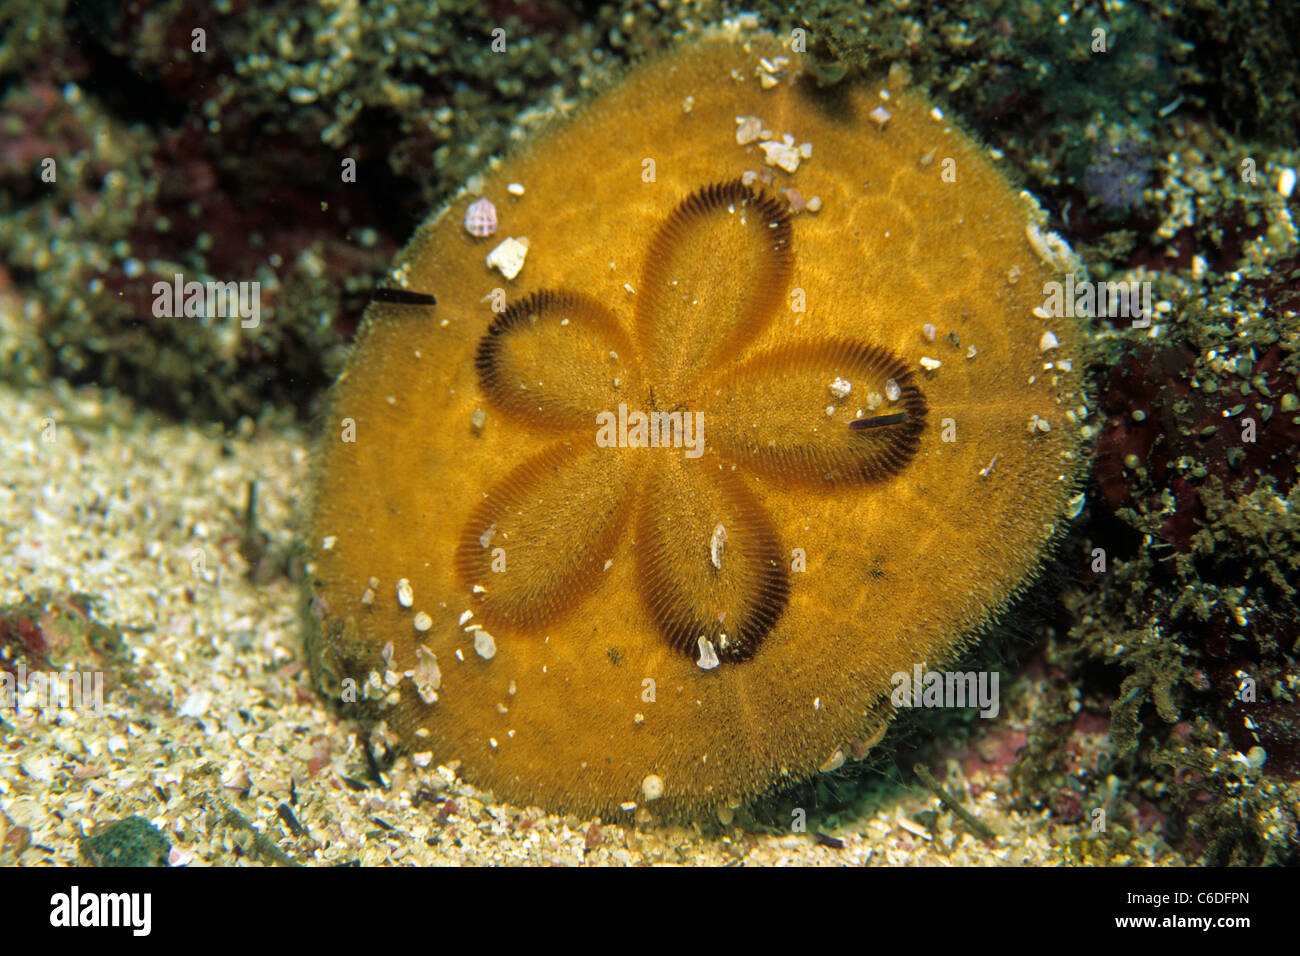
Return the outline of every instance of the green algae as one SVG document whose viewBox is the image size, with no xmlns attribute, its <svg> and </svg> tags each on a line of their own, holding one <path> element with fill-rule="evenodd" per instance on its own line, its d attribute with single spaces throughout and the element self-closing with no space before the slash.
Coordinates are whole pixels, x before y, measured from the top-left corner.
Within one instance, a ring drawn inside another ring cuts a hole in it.
<svg viewBox="0 0 1300 956">
<path fill-rule="evenodd" d="M 80 853 L 88 865 L 99 867 L 148 867 L 167 866 L 171 845 L 163 833 L 141 816 L 135 815 L 105 825 L 94 835 L 82 837 L 79 842 Z"/>
</svg>

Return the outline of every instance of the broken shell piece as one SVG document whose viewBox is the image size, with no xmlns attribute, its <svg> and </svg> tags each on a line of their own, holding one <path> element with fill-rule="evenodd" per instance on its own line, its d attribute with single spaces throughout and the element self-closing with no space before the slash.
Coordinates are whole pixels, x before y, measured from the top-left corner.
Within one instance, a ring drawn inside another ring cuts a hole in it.
<svg viewBox="0 0 1300 956">
<path fill-rule="evenodd" d="M 474 633 L 474 644 L 475 652 L 482 658 L 486 660 L 491 660 L 496 654 L 497 650 L 494 638 L 489 632 L 480 629 Z"/>
<path fill-rule="evenodd" d="M 506 239 L 490 252 L 486 258 L 486 263 L 489 268 L 496 268 L 508 280 L 514 279 L 522 270 L 528 250 L 528 245 L 526 237 L 516 238 L 512 237 Z"/>
<path fill-rule="evenodd" d="M 839 377 L 829 384 L 830 393 L 837 399 L 842 399 L 848 396 L 852 392 L 852 387 L 851 383 Z"/>
<path fill-rule="evenodd" d="M 715 569 L 721 569 L 723 555 L 727 539 L 727 533 L 723 524 L 718 522 L 712 532 L 710 543 L 710 558 Z"/>
<path fill-rule="evenodd" d="M 498 225 L 497 214 L 494 204 L 486 198 L 481 198 L 470 204 L 465 213 L 464 226 L 466 230 L 470 235 L 481 238 L 490 236 L 495 233 Z"/>
<path fill-rule="evenodd" d="M 739 145 L 746 145 L 757 140 L 761 137 L 763 125 L 761 120 L 754 116 L 736 117 L 737 126 L 736 140 Z"/>
<path fill-rule="evenodd" d="M 1059 341 L 1056 335 L 1050 331 L 1045 331 L 1041 337 L 1039 345 L 1039 349 L 1040 353 L 1049 351 L 1058 347 Z"/>
<path fill-rule="evenodd" d="M 868 117 L 880 127 L 883 128 L 888 122 L 892 118 L 892 114 L 881 105 L 878 105 L 868 113 Z"/>
<path fill-rule="evenodd" d="M 397 582 L 396 588 L 398 601 L 401 606 L 407 608 L 411 607 L 413 603 L 413 592 L 409 580 L 404 577 Z"/>
<path fill-rule="evenodd" d="M 412 675 L 413 682 L 423 702 L 427 704 L 435 703 L 438 698 L 437 692 L 441 686 L 441 675 L 435 655 L 423 645 L 419 645 L 416 650 L 417 662 Z"/>
<path fill-rule="evenodd" d="M 713 645 L 711 641 L 704 637 L 699 637 L 697 644 L 699 651 L 699 657 L 696 664 L 702 669 L 707 670 L 711 670 L 717 667 L 720 663 Z"/>
<path fill-rule="evenodd" d="M 797 171 L 801 157 L 798 149 L 793 144 L 780 141 L 766 141 L 759 144 L 765 155 L 764 162 L 770 166 L 777 166 L 789 173 L 793 173 Z"/>
<path fill-rule="evenodd" d="M 664 782 L 660 777 L 654 774 L 650 774 L 645 777 L 642 782 L 642 791 L 644 798 L 648 801 L 658 800 L 663 795 L 665 787 Z"/>
<path fill-rule="evenodd" d="M 1031 222 L 1026 225 L 1026 237 L 1032 249 L 1047 264 L 1058 272 L 1073 272 L 1079 263 L 1078 258 L 1066 241 L 1055 232 L 1042 232 L 1035 223 Z"/>
</svg>

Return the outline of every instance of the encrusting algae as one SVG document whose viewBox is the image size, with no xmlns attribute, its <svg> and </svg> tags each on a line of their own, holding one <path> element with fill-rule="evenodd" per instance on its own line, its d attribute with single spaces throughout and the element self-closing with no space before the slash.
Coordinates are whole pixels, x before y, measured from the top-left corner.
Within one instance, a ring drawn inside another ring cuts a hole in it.
<svg viewBox="0 0 1300 956">
<path fill-rule="evenodd" d="M 395 266 L 395 285 L 413 294 L 372 303 L 348 368 L 335 387 L 317 457 L 310 526 L 314 672 L 327 691 L 362 708 L 411 749 L 416 763 L 460 761 L 461 774 L 505 800 L 572 812 L 700 816 L 864 754 L 888 726 L 892 675 L 948 662 L 1029 580 L 1080 499 L 1082 389 L 1076 319 L 1044 317 L 1042 288 L 1072 262 L 1067 248 L 1037 228 L 1036 209 L 943 114 L 897 82 L 818 92 L 790 47 L 773 36 L 712 34 L 635 70 L 581 112 L 498 165 L 422 227 Z"/>
</svg>

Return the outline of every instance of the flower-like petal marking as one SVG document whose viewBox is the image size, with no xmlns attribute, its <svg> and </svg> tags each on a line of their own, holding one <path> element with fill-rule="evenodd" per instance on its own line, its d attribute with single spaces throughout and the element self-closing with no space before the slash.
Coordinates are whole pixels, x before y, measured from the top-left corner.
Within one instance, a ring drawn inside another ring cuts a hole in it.
<svg viewBox="0 0 1300 956">
<path fill-rule="evenodd" d="M 916 453 L 928 408 L 911 370 L 886 349 L 849 339 L 800 343 L 763 352 L 720 377 L 704 395 L 704 419 L 712 423 L 710 439 L 722 455 L 758 468 L 769 475 L 821 483 L 841 484 L 876 481 L 899 472 Z M 828 384 L 840 378 L 851 383 L 854 397 L 845 403 L 847 407 L 862 407 L 871 392 L 883 394 L 890 379 L 899 385 L 900 397 L 877 410 L 881 413 L 906 412 L 907 421 L 876 430 L 857 431 L 847 428 L 841 417 L 827 416 L 827 406 L 838 404 L 828 393 Z"/>
<path fill-rule="evenodd" d="M 528 626 L 559 618 L 589 593 L 630 522 L 634 529 L 641 596 L 659 634 L 676 652 L 695 657 L 701 640 L 709 641 L 721 662 L 751 658 L 784 611 L 791 591 L 782 543 L 769 515 L 733 465 L 742 463 L 772 477 L 816 484 L 865 483 L 895 474 L 916 454 L 927 405 L 907 366 L 884 348 L 844 339 L 790 344 L 745 357 L 745 348 L 770 321 L 788 285 L 793 256 L 791 223 L 782 203 L 737 181 L 697 189 L 673 210 L 650 244 L 636 315 L 636 340 L 631 340 L 614 314 L 597 302 L 568 290 L 535 291 L 494 319 L 479 344 L 476 359 L 482 390 L 495 408 L 524 424 L 571 433 L 515 469 L 476 506 L 460 536 L 455 565 L 462 583 L 475 589 L 483 620 Z M 695 461 L 675 453 L 622 454 L 592 447 L 596 414 L 644 397 L 651 406 L 703 413 L 713 452 Z M 862 432 L 826 415 L 827 385 L 838 378 L 852 381 L 860 396 L 885 391 L 890 378 L 901 388 L 892 407 L 907 415 L 898 425 Z M 709 547 L 719 525 L 727 544 L 717 555 Z M 720 283 L 713 268 L 720 257 L 731 266 Z"/>
<path fill-rule="evenodd" d="M 696 656 L 701 637 L 711 642 L 720 661 L 739 661 L 750 657 L 783 613 L 790 590 L 780 539 L 765 509 L 730 468 L 718 468 L 716 461 L 694 462 L 670 457 L 646 479 L 637 528 L 639 578 L 645 604 L 664 640 L 679 652 Z M 726 545 L 715 565 L 710 548 L 712 533 L 718 524 L 726 530 Z"/>
<path fill-rule="evenodd" d="M 616 407 L 620 393 L 627 393 L 635 385 L 635 372 L 631 362 L 633 345 L 616 318 L 601 304 L 571 291 L 538 291 L 512 304 L 492 322 L 478 349 L 476 363 L 482 388 L 497 409 L 532 425 L 574 429 L 591 427 L 596 411 Z"/>
<path fill-rule="evenodd" d="M 609 455 L 606 451 L 564 439 L 519 465 L 474 508 L 462 532 L 454 561 L 459 578 L 469 587 L 480 586 L 476 609 L 488 623 L 501 622 L 524 627 L 540 625 L 563 615 L 590 591 L 622 535 L 628 521 L 641 462 L 626 455 Z"/>
<path fill-rule="evenodd" d="M 792 267 L 792 229 L 787 205 L 736 180 L 700 188 L 678 205 L 658 230 L 646 253 L 634 322 L 642 357 L 657 391 L 680 400 L 688 394 L 692 383 L 701 375 L 734 357 L 769 323 L 785 294 Z"/>
</svg>

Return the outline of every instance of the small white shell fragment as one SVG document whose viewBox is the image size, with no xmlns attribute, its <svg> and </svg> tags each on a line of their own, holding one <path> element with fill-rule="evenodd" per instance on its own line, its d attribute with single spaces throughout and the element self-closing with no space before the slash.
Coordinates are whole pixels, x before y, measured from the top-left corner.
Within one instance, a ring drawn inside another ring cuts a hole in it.
<svg viewBox="0 0 1300 956">
<path fill-rule="evenodd" d="M 900 815 L 896 820 L 898 826 L 910 834 L 920 839 L 927 840 L 932 840 L 932 835 L 922 826 Z"/>
<path fill-rule="evenodd" d="M 1035 223 L 1031 222 L 1026 225 L 1026 236 L 1033 251 L 1047 264 L 1059 272 L 1074 271 L 1079 259 L 1065 240 L 1055 232 L 1043 233 Z"/>
<path fill-rule="evenodd" d="M 1039 346 L 1040 353 L 1049 351 L 1058 347 L 1060 343 L 1058 338 L 1052 331 L 1048 330 L 1043 333 L 1040 339 Z"/>
<path fill-rule="evenodd" d="M 338 538 L 332 534 L 323 538 L 321 546 L 322 550 L 331 550 L 334 546 Z"/>
<path fill-rule="evenodd" d="M 513 196 L 523 196 L 525 193 L 525 188 L 521 183 L 513 182 L 508 184 L 506 188 L 508 193 Z"/>
<path fill-rule="evenodd" d="M 1082 493 L 1077 493 L 1068 500 L 1067 515 L 1070 519 L 1076 518 L 1082 511 L 1086 502 L 1086 496 Z"/>
<path fill-rule="evenodd" d="M 808 211 L 816 213 L 822 208 L 822 200 L 819 195 L 815 195 L 806 201 L 806 207 Z"/>
<path fill-rule="evenodd" d="M 695 103 L 695 98 L 691 95 L 684 98 L 681 105 L 684 113 L 689 113 L 693 110 Z"/>
<path fill-rule="evenodd" d="M 710 541 L 710 558 L 715 569 L 721 569 L 723 555 L 727 539 L 727 533 L 723 524 L 719 521 L 713 530 Z"/>
<path fill-rule="evenodd" d="M 643 796 L 648 801 L 658 800 L 663 795 L 665 787 L 664 782 L 660 777 L 654 774 L 650 774 L 643 779 L 641 787 Z"/>
<path fill-rule="evenodd" d="M 852 392 L 852 387 L 851 383 L 839 377 L 829 384 L 830 393 L 837 399 L 842 399 L 848 396 Z"/>
<path fill-rule="evenodd" d="M 813 147 L 811 142 L 806 142 L 799 145 L 799 152 L 802 159 L 809 159 L 812 157 Z"/>
<path fill-rule="evenodd" d="M 480 198 L 468 206 L 464 219 L 464 227 L 470 235 L 481 238 L 490 236 L 496 232 L 498 224 L 497 214 L 494 204 L 486 198 Z"/>
<path fill-rule="evenodd" d="M 896 380 L 891 378 L 885 381 L 885 397 L 891 402 L 895 402 L 899 400 L 901 396 L 901 388 Z"/>
<path fill-rule="evenodd" d="M 479 539 L 480 547 L 487 548 L 492 538 L 496 532 L 496 525 L 492 524 L 480 535 Z"/>
<path fill-rule="evenodd" d="M 925 323 L 922 328 L 923 335 L 927 340 L 931 342 L 935 341 L 936 335 L 936 327 L 931 323 Z"/>
<path fill-rule="evenodd" d="M 781 141 L 766 141 L 759 144 L 765 155 L 764 162 L 768 165 L 777 166 L 789 173 L 793 173 L 797 171 L 801 157 L 798 149 L 791 144 Z"/>
<path fill-rule="evenodd" d="M 396 589 L 398 601 L 401 606 L 407 608 L 411 607 L 413 603 L 413 592 L 409 580 L 404 577 L 397 582 Z"/>
<path fill-rule="evenodd" d="M 213 700 L 213 695 L 206 691 L 195 691 L 188 696 L 178 711 L 180 716 L 200 718 L 206 713 Z"/>
<path fill-rule="evenodd" d="M 763 125 L 761 120 L 754 116 L 736 117 L 737 128 L 736 133 L 736 142 L 740 145 L 746 145 L 757 140 L 761 137 Z"/>
<path fill-rule="evenodd" d="M 892 118 L 892 114 L 882 105 L 878 105 L 868 113 L 868 117 L 879 126 L 883 128 L 888 122 Z"/>
<path fill-rule="evenodd" d="M 702 670 L 711 670 L 717 667 L 720 663 L 713 645 L 707 638 L 701 636 L 697 642 L 700 655 L 697 664 Z"/>
<path fill-rule="evenodd" d="M 431 629 L 432 625 L 432 619 L 428 613 L 421 611 L 414 616 L 413 624 L 416 630 L 421 632 L 425 632 Z"/>
<path fill-rule="evenodd" d="M 979 473 L 981 477 L 986 478 L 992 473 L 996 465 L 999 456 L 995 454 L 994 456 L 985 467 L 981 469 Z"/>
<path fill-rule="evenodd" d="M 460 616 L 458 620 L 458 625 L 462 627 L 473 617 L 473 612 L 470 610 L 465 610 Z"/>
<path fill-rule="evenodd" d="M 933 371 L 941 367 L 942 361 L 929 357 L 922 356 L 919 361 L 922 367 L 929 371 Z"/>
<path fill-rule="evenodd" d="M 474 633 L 474 648 L 476 653 L 482 658 L 486 660 L 490 660 L 495 656 L 497 651 L 495 641 L 492 635 L 488 632 L 484 630 L 480 630 Z"/>
<path fill-rule="evenodd" d="M 431 764 L 433 755 L 431 751 L 423 751 L 412 754 L 412 761 L 414 765 L 420 768 L 426 768 Z"/>
<path fill-rule="evenodd" d="M 514 279 L 522 270 L 528 250 L 526 237 L 515 238 L 511 237 L 506 239 L 491 251 L 486 258 L 486 263 L 489 268 L 495 268 L 508 280 Z"/>
<path fill-rule="evenodd" d="M 1294 190 L 1297 183 L 1297 173 L 1295 169 L 1287 167 L 1281 170 L 1277 186 L 1277 190 L 1283 197 L 1290 198 Z"/>
</svg>

